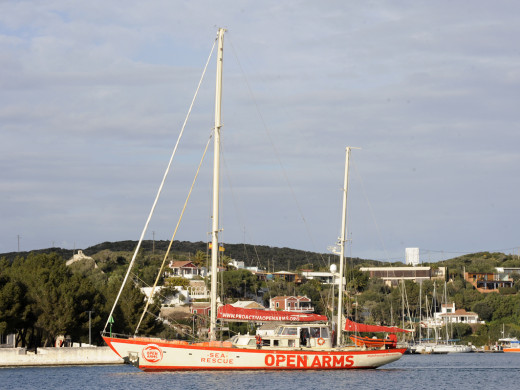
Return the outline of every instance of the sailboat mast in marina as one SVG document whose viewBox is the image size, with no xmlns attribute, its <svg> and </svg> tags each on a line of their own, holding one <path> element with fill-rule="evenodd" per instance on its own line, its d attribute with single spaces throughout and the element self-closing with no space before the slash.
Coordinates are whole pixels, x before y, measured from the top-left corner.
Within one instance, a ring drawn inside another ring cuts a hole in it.
<svg viewBox="0 0 520 390">
<path fill-rule="evenodd" d="M 346 346 L 341 344 L 342 320 L 343 271 L 344 247 L 346 232 L 346 202 L 348 179 L 348 164 L 350 148 L 347 149 L 344 196 L 343 207 L 340 268 L 340 282 L 337 329 L 337 343 L 334 342 L 332 329 L 327 317 L 316 314 L 305 314 L 290 312 L 244 309 L 228 305 L 217 306 L 217 283 L 219 246 L 218 242 L 219 224 L 220 139 L 224 29 L 219 29 L 217 36 L 217 74 L 215 104 L 215 121 L 213 131 L 214 151 L 212 237 L 211 259 L 210 325 L 207 339 L 194 342 L 146 337 L 136 335 L 120 335 L 104 330 L 103 338 L 113 351 L 126 361 L 145 371 L 188 370 L 329 370 L 368 368 L 376 368 L 399 359 L 406 350 L 391 345 L 375 348 L 364 346 Z M 259 323 L 276 322 L 275 330 L 271 335 L 247 334 L 238 334 L 225 341 L 217 340 L 217 320 L 224 321 L 243 321 Z M 135 261 L 131 260 L 122 288 Z M 122 287 L 114 303 L 115 307 L 121 294 Z M 112 322 L 113 307 L 107 325 Z M 150 216 L 145 225 L 146 230 Z M 140 241 L 135 252 L 139 249 Z"/>
<path fill-rule="evenodd" d="M 216 340 L 217 301 L 217 279 L 219 246 L 218 242 L 219 224 L 219 204 L 220 182 L 220 141 L 221 119 L 222 84 L 223 62 L 223 57 L 224 29 L 218 29 L 217 61 L 216 87 L 215 108 L 214 139 L 214 168 L 213 177 L 212 234 L 211 263 L 211 267 L 210 328 L 210 340 Z"/>
<path fill-rule="evenodd" d="M 341 346 L 341 340 L 343 321 L 343 291 L 344 293 L 343 279 L 345 251 L 345 247 L 347 230 L 347 203 L 348 187 L 349 161 L 351 148 L 347 146 L 346 151 L 345 174 L 344 178 L 343 199 L 341 234 L 339 241 L 340 249 L 340 276 L 338 288 L 338 300 L 337 317 L 336 344 Z"/>
</svg>

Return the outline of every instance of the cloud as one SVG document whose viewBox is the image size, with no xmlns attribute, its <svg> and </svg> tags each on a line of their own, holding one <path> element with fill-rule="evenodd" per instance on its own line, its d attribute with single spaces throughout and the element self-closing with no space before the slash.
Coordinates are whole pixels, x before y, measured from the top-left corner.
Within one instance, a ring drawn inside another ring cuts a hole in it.
<svg viewBox="0 0 520 390">
<path fill-rule="evenodd" d="M 353 152 L 348 224 L 354 256 L 403 259 L 405 246 L 416 246 L 447 255 L 464 251 L 501 250 L 518 246 L 514 231 L 519 186 L 518 127 L 519 61 L 516 49 L 518 5 L 513 1 L 437 2 L 289 2 L 180 2 L 72 3 L 57 0 L 52 2 L 4 2 L 0 4 L 0 123 L 2 142 L 0 148 L 2 237 L 0 251 L 16 250 L 16 234 L 22 235 L 22 250 L 51 246 L 52 241 L 80 247 L 121 239 L 137 239 L 181 126 L 216 33 L 216 25 L 229 28 L 225 40 L 223 214 L 224 240 L 283 246 L 319 251 L 334 243 L 340 231 L 344 154 L 346 145 L 363 147 Z M 214 71 L 212 62 L 179 151 L 166 196 L 151 227 L 162 240 L 169 237 L 211 129 L 213 117 Z M 211 213 L 208 203 L 211 181 L 209 154 L 178 238 L 192 241 L 205 239 Z"/>
</svg>

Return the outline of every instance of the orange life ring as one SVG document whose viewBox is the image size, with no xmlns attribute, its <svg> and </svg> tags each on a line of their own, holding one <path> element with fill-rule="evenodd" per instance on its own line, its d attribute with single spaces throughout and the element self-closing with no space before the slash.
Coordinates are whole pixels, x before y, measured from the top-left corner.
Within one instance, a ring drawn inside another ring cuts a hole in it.
<svg viewBox="0 0 520 390">
<path fill-rule="evenodd" d="M 319 337 L 317 341 L 318 345 L 322 346 L 323 344 L 324 346 L 325 341 L 324 339 L 320 337 L 320 339 Z"/>
</svg>

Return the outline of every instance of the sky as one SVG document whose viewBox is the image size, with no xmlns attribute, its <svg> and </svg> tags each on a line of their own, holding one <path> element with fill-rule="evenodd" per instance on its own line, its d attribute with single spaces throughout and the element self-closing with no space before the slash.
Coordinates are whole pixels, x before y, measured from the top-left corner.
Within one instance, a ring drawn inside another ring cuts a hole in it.
<svg viewBox="0 0 520 390">
<path fill-rule="evenodd" d="M 0 253 L 56 247 L 82 249 L 102 242 L 139 239 L 219 28 L 225 27 L 222 116 L 221 241 L 292 248 L 324 253 L 336 243 L 341 231 L 342 197 L 346 146 L 353 146 L 350 162 L 348 201 L 348 255 L 385 261 L 403 261 L 406 247 L 419 247 L 422 261 L 438 261 L 482 250 L 520 255 L 519 217 L 520 213 L 520 108 L 520 3 L 514 0 L 364 1 L 133 1 L 20 1 L 0 1 Z M 145 239 L 170 240 L 213 125 L 215 62 L 213 55 Z M 175 239 L 190 241 L 209 241 L 213 148 L 209 149 Z"/>
</svg>

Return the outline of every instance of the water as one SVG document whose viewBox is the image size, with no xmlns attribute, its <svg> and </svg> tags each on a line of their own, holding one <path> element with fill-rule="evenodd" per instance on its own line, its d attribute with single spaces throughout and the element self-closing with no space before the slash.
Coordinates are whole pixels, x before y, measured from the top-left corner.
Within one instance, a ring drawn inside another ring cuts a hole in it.
<svg viewBox="0 0 520 390">
<path fill-rule="evenodd" d="M 432 355 L 406 355 L 398 361 L 376 370 L 319 371 L 243 372 L 182 372 L 144 373 L 129 365 L 45 367 L 31 368 L 8 368 L 0 369 L 0 389 L 68 389 L 72 390 L 79 389 L 214 389 L 282 389 L 286 390 L 321 389 L 436 389 L 516 389 L 520 387 L 520 354 L 471 354 Z"/>
</svg>

